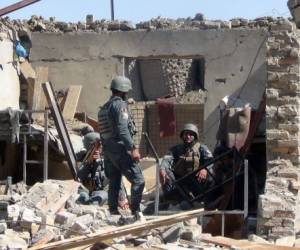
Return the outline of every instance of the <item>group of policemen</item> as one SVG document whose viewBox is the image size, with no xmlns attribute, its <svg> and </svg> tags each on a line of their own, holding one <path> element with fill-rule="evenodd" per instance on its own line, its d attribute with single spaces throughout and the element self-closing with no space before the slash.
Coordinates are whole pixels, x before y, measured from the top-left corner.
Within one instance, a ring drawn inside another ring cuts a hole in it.
<svg viewBox="0 0 300 250">
<path fill-rule="evenodd" d="M 132 89 L 131 82 L 128 78 L 121 76 L 116 76 L 111 83 L 111 88 L 112 96 L 100 109 L 98 116 L 102 150 L 104 162 L 99 161 L 100 157 L 99 153 L 96 149 L 93 154 L 92 159 L 87 166 L 83 164 L 80 169 L 78 176 L 80 180 L 84 180 L 88 174 L 88 172 L 92 173 L 93 178 L 97 178 L 97 172 L 104 165 L 103 171 L 108 180 L 108 198 L 107 203 L 111 214 L 119 214 L 120 200 L 120 196 L 125 197 L 121 179 L 123 175 L 131 184 L 131 196 L 129 206 L 133 217 L 138 220 L 142 216 L 140 207 L 145 181 L 141 170 L 139 149 L 135 146 L 133 138 L 136 132 L 136 128 L 127 103 L 127 93 Z M 208 171 L 213 171 L 209 168 L 203 169 L 199 167 L 212 158 L 212 154 L 207 147 L 198 141 L 199 137 L 198 128 L 193 124 L 186 124 L 179 135 L 183 143 L 170 148 L 169 152 L 164 156 L 160 168 L 160 180 L 164 196 L 167 198 L 173 196 L 178 198 L 178 191 L 171 180 L 179 178 L 192 171 L 196 171 L 196 174 L 191 176 L 184 181 L 183 185 L 193 194 L 197 195 L 203 191 L 210 184 Z M 104 189 L 103 185 L 99 185 L 100 189 Z"/>
</svg>

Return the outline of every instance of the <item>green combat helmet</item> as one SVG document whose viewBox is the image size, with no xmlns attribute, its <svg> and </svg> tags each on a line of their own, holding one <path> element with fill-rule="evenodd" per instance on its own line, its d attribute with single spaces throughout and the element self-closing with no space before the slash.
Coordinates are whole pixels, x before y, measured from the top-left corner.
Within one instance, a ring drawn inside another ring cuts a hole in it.
<svg viewBox="0 0 300 250">
<path fill-rule="evenodd" d="M 182 138 L 184 130 L 185 131 L 190 131 L 194 133 L 195 135 L 195 139 L 197 140 L 199 136 L 199 134 L 198 129 L 196 125 L 191 123 L 188 123 L 184 125 L 183 128 L 180 133 L 180 138 Z"/>
<path fill-rule="evenodd" d="M 117 76 L 111 81 L 111 85 L 110 88 L 121 92 L 125 92 L 125 93 L 132 89 L 132 85 L 131 81 L 127 77 L 121 76 Z"/>
<path fill-rule="evenodd" d="M 96 132 L 91 132 L 89 133 L 88 133 L 84 136 L 83 141 L 84 147 L 87 149 L 89 149 L 93 143 L 94 144 L 96 141 L 100 141 L 100 134 Z"/>
</svg>

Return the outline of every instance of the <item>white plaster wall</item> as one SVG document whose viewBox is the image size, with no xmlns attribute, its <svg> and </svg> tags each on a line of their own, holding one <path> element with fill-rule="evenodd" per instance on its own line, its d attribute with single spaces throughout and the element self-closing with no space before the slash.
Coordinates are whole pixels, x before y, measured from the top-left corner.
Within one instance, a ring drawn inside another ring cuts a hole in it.
<svg viewBox="0 0 300 250">
<path fill-rule="evenodd" d="M 20 85 L 17 70 L 13 64 L 13 44 L 9 38 L 7 33 L 0 33 L 0 63 L 2 67 L 0 67 L 0 110 L 7 109 L 5 108 L 11 107 L 15 109 L 19 109 Z"/>
</svg>

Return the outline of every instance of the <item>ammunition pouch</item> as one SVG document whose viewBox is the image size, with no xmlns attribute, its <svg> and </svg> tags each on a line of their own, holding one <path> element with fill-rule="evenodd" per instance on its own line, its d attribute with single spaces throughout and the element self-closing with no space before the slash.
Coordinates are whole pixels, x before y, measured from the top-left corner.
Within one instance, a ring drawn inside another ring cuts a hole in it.
<svg viewBox="0 0 300 250">
<path fill-rule="evenodd" d="M 184 155 L 179 157 L 179 159 L 175 164 L 172 169 L 175 175 L 179 177 L 181 177 L 198 169 L 199 169 L 200 165 L 200 152 L 199 154 L 200 143 L 196 143 L 192 148 L 190 151 L 189 151 Z"/>
<path fill-rule="evenodd" d="M 104 140 L 111 139 L 109 138 L 113 137 L 113 132 L 112 123 L 110 119 L 108 114 L 109 110 L 109 103 L 100 108 L 100 109 L 98 113 L 98 121 L 100 133 L 101 139 Z"/>
</svg>

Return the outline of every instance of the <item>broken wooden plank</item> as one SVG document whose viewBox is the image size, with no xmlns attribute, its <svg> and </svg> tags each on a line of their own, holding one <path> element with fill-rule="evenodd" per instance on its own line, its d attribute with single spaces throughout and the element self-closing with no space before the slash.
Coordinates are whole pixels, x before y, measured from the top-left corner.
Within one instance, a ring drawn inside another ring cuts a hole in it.
<svg viewBox="0 0 300 250">
<path fill-rule="evenodd" d="M 24 0 L 19 2 L 18 2 L 14 4 L 8 6 L 4 8 L 0 9 L 0 17 L 9 13 L 13 12 L 17 10 L 25 7 L 35 3 L 41 0 Z"/>
<path fill-rule="evenodd" d="M 31 81 L 35 79 L 36 79 L 36 74 L 30 63 L 26 60 L 20 64 L 20 71 L 23 76 L 27 82 L 29 80 Z"/>
<path fill-rule="evenodd" d="M 218 236 L 214 237 L 205 237 L 201 238 L 201 241 L 229 248 L 236 247 L 240 249 L 262 250 L 300 250 L 300 248 L 294 247 L 280 246 L 271 244 L 267 244 L 251 242 L 247 240 L 237 240 L 229 238 Z"/>
<path fill-rule="evenodd" d="M 202 215 L 204 211 L 203 209 L 199 209 L 180 213 L 173 215 L 167 216 L 149 221 L 144 222 L 140 222 L 133 224 L 107 230 L 97 233 L 89 234 L 85 236 L 80 236 L 69 239 L 64 240 L 57 242 L 50 243 L 42 246 L 29 248 L 30 250 L 47 249 L 69 249 L 75 247 L 79 247 L 79 246 L 91 244 L 109 239 L 118 237 L 130 234 L 137 234 L 143 232 L 143 231 L 170 225 L 196 217 Z"/>
<path fill-rule="evenodd" d="M 77 168 L 76 157 L 67 129 L 65 124 L 59 107 L 55 97 L 54 94 L 53 85 L 49 82 L 47 82 L 42 84 L 43 89 L 49 104 L 51 112 L 53 116 L 56 127 L 63 147 L 64 153 L 66 158 L 73 177 L 75 181 L 77 178 Z"/>
<path fill-rule="evenodd" d="M 20 64 L 20 70 L 21 74 L 26 82 L 26 84 L 21 84 L 25 87 L 24 89 L 26 92 L 25 100 L 28 106 L 27 108 L 30 109 L 32 109 L 33 102 L 34 96 L 34 90 L 36 75 L 36 73 L 29 62 L 26 59 L 24 62 Z"/>
<path fill-rule="evenodd" d="M 64 107 L 62 113 L 64 119 L 67 120 L 72 120 L 74 117 L 77 107 L 81 91 L 82 87 L 81 85 L 71 85 L 68 90 L 68 91 L 66 99 L 64 103 Z"/>
<path fill-rule="evenodd" d="M 48 80 L 48 67 L 36 67 L 36 78 L 32 95 L 33 95 L 32 109 L 35 110 L 44 110 L 46 106 L 47 101 L 43 90 L 42 87 L 42 83 L 47 82 Z M 44 114 L 33 114 L 33 119 L 40 121 L 43 121 L 44 119 Z"/>
</svg>

